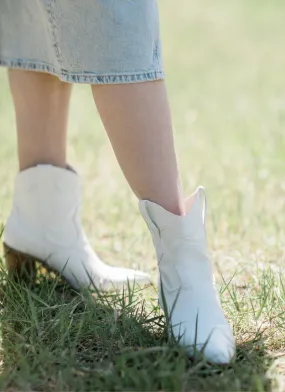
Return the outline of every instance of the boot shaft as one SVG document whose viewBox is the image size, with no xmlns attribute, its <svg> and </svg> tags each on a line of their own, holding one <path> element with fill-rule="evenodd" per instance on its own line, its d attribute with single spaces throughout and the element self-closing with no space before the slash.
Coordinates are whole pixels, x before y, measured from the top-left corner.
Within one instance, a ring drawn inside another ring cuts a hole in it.
<svg viewBox="0 0 285 392">
<path fill-rule="evenodd" d="M 157 204 L 147 201 L 140 201 L 140 208 L 142 215 L 145 220 L 152 235 L 153 242 L 156 252 L 160 274 L 165 286 L 169 291 L 178 290 L 191 284 L 192 287 L 198 287 L 203 282 L 213 282 L 213 272 L 208 251 L 205 226 L 205 216 L 206 202 L 202 202 L 204 190 L 199 187 L 192 198 L 191 207 L 187 208 L 189 212 L 184 216 L 175 215 L 167 211 Z"/>
<path fill-rule="evenodd" d="M 199 188 L 193 196 L 194 200 L 186 216 L 180 216 L 170 213 L 160 206 L 149 201 L 141 201 L 139 205 L 141 213 L 151 233 L 157 252 L 158 259 L 161 259 L 161 253 L 170 252 L 179 252 L 182 242 L 186 243 L 199 250 L 199 249 L 204 250 L 207 246 L 205 223 L 205 203 L 202 202 L 202 190 Z M 186 210 L 187 208 L 187 200 L 186 202 Z"/>
<path fill-rule="evenodd" d="M 26 170 L 18 174 L 15 183 L 15 187 L 13 201 L 13 213 L 21 214 L 21 218 L 28 221 L 30 225 L 38 225 L 39 222 L 46 226 L 60 226 L 66 223 L 75 216 L 79 218 L 81 198 L 81 189 L 80 180 L 76 173 L 66 169 L 57 168 L 49 165 L 41 165 Z"/>
</svg>

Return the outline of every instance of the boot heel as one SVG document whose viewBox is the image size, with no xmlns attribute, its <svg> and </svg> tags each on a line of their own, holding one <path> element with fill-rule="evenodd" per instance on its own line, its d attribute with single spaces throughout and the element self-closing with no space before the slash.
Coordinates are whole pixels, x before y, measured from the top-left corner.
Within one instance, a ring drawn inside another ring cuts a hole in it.
<svg viewBox="0 0 285 392">
<path fill-rule="evenodd" d="M 4 257 L 9 276 L 18 282 L 23 281 L 31 283 L 35 281 L 36 275 L 36 263 L 35 259 L 31 256 L 22 253 L 11 248 L 4 243 L 3 245 L 4 249 Z"/>
</svg>

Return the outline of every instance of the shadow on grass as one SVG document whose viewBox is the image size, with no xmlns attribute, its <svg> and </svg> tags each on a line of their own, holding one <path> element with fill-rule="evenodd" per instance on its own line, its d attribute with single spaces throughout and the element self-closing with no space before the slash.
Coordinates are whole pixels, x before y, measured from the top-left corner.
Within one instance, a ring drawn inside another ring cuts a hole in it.
<svg viewBox="0 0 285 392">
<path fill-rule="evenodd" d="M 261 343 L 262 336 L 239 344 L 237 352 L 237 360 L 233 365 L 226 367 L 209 365 L 201 361 L 190 361 L 181 348 L 168 341 L 164 320 L 157 307 L 144 301 L 140 291 L 129 290 L 120 294 L 91 295 L 90 293 L 77 293 L 62 282 L 42 275 L 37 283 L 33 288 L 7 281 L 6 277 L 2 275 L 2 312 L 1 316 L 2 334 L 2 353 L 3 367 L 0 382 L 0 390 L 75 391 L 121 391 L 125 390 L 140 391 L 166 390 L 173 391 L 270 391 L 270 383 L 265 374 L 271 362 Z"/>
</svg>

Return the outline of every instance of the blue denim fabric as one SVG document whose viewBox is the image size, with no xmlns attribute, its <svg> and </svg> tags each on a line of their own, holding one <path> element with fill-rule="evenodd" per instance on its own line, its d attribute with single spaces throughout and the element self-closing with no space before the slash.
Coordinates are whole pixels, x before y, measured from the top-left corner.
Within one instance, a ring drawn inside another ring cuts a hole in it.
<svg viewBox="0 0 285 392">
<path fill-rule="evenodd" d="M 13 68 L 17 68 L 50 73 L 56 75 L 63 81 L 74 83 L 105 84 L 115 84 L 141 82 L 155 80 L 164 78 L 161 50 L 158 9 L 156 0 L 0 0 L 0 65 Z"/>
</svg>

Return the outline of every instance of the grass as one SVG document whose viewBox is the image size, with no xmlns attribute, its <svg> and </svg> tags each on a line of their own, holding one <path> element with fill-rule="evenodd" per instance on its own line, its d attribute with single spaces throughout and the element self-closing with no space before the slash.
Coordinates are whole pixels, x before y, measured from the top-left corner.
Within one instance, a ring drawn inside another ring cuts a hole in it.
<svg viewBox="0 0 285 392">
<path fill-rule="evenodd" d="M 148 391 L 152 390 L 195 391 L 285 391 L 285 385 L 285 293 L 284 270 L 285 230 L 285 183 L 284 179 L 285 133 L 285 91 L 284 20 L 285 4 L 280 0 L 191 0 L 181 0 L 178 5 L 170 0 L 164 0 L 161 5 L 161 15 L 165 62 L 174 123 L 177 149 L 186 193 L 192 191 L 199 182 L 206 186 L 209 202 L 208 235 L 223 305 L 237 338 L 237 360 L 229 367 L 211 366 L 200 360 L 189 361 L 183 352 L 167 337 L 164 319 L 157 306 L 155 290 L 131 291 L 111 296 L 92 296 L 88 293 L 76 293 L 57 280 L 43 275 L 33 289 L 7 282 L 5 271 L 1 272 L 1 324 L 2 334 L 0 390 L 76 391 L 115 390 Z M 93 105 L 90 90 L 87 86 L 75 87 L 70 118 L 69 157 L 84 179 L 83 221 L 91 242 L 108 263 L 142 268 L 156 275 L 156 263 L 150 239 L 136 206 L 136 201 L 120 171 Z M 10 210 L 14 176 L 17 170 L 16 155 L 15 122 L 5 73 L 0 71 L 0 201 L 0 224 L 5 222 Z"/>
</svg>

